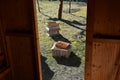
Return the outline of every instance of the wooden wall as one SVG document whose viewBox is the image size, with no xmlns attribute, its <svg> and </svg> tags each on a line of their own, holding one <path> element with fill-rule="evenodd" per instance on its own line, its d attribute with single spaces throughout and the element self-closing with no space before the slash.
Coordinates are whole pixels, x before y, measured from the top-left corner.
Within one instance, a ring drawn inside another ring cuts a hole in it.
<svg viewBox="0 0 120 80">
<path fill-rule="evenodd" d="M 115 1 L 111 0 L 98 0 L 100 1 L 95 1 L 95 6 L 94 11 L 95 9 L 94 15 L 95 13 L 94 18 L 94 34 L 98 34 L 112 36 L 118 37 L 117 36 L 119 37 L 120 35 L 120 1 L 118 0 L 113 0 Z"/>
<path fill-rule="evenodd" d="M 39 45 L 38 41 L 36 19 L 36 14 L 33 14 L 36 12 L 34 6 L 35 8 L 35 0 L 1 0 L 0 3 L 0 18 L 2 30 L 5 38 L 7 51 L 9 53 L 7 53 L 9 57 L 9 62 L 11 71 L 10 74 L 12 74 L 12 80 L 40 80 L 40 74 L 39 74 L 41 66 L 40 61 L 40 56 L 39 49 L 38 45 Z M 41 79 L 42 80 L 42 77 Z"/>
<path fill-rule="evenodd" d="M 86 53 L 86 57 L 85 80 L 120 80 L 120 58 L 119 60 L 120 52 L 120 0 L 88 0 L 88 14 L 87 23 L 88 21 L 87 28 L 87 34 Z"/>
</svg>

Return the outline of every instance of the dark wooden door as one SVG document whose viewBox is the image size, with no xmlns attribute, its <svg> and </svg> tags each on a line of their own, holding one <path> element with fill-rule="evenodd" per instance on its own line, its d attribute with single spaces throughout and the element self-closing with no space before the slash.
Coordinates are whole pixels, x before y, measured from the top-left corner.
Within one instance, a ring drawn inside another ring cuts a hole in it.
<svg viewBox="0 0 120 80">
<path fill-rule="evenodd" d="M 120 0 L 114 0 L 116 1 L 110 0 L 88 0 L 88 8 L 87 25 L 87 33 L 86 50 L 86 61 L 85 76 L 85 80 L 120 80 L 120 45 Z"/>
<path fill-rule="evenodd" d="M 0 28 L 2 30 L 4 38 L 4 43 L 8 57 L 7 57 L 10 69 L 9 74 L 8 72 L 10 78 L 11 77 L 13 78 L 10 80 L 42 80 L 41 73 L 40 75 L 41 69 L 40 54 L 39 49 L 39 45 L 37 29 L 36 18 L 35 0 L 1 0 L 0 3 L 0 19 L 1 23 Z M 4 78 L 4 80 L 8 80 L 8 78 Z M 8 77 L 8 75 L 5 76 Z"/>
</svg>

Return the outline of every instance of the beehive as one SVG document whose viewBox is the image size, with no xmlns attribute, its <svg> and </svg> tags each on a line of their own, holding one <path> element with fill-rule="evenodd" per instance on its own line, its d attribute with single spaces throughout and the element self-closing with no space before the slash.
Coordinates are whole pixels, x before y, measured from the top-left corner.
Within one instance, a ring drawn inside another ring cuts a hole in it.
<svg viewBox="0 0 120 80">
<path fill-rule="evenodd" d="M 52 36 L 60 34 L 59 33 L 60 27 L 59 29 L 59 24 L 55 22 L 48 22 L 47 25 L 46 29 L 48 36 Z"/>
<path fill-rule="evenodd" d="M 70 54 L 71 54 L 71 50 L 72 46 L 70 44 L 69 47 L 66 49 L 61 49 L 57 47 L 56 48 L 56 44 L 55 42 L 52 48 L 51 47 L 52 51 L 52 56 L 55 57 L 62 57 L 69 58 Z"/>
</svg>

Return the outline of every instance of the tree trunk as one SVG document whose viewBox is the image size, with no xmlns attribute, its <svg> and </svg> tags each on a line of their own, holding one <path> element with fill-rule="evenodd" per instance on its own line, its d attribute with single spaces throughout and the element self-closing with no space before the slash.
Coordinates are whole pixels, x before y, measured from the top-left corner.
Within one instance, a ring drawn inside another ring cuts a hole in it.
<svg viewBox="0 0 120 80">
<path fill-rule="evenodd" d="M 58 15 L 58 19 L 61 20 L 62 16 L 63 3 L 63 0 L 60 0 L 59 8 Z"/>
<path fill-rule="evenodd" d="M 69 13 L 71 13 L 71 1 L 73 0 L 69 0 Z"/>
<path fill-rule="evenodd" d="M 38 10 L 40 13 L 40 9 L 39 0 L 37 0 Z"/>
</svg>

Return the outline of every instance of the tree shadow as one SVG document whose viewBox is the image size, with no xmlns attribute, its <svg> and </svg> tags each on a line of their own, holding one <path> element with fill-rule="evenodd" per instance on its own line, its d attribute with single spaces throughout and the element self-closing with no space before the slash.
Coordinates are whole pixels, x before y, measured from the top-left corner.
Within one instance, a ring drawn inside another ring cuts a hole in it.
<svg viewBox="0 0 120 80">
<path fill-rule="evenodd" d="M 79 34 L 79 39 L 82 38 L 84 38 L 86 36 L 85 31 L 86 30 L 82 30 Z M 83 39 L 80 40 L 84 43 L 85 43 L 85 39 L 81 40 Z"/>
<path fill-rule="evenodd" d="M 76 57 L 75 53 L 71 52 L 71 54 L 69 58 L 59 57 L 54 57 L 58 64 L 69 66 L 75 67 L 79 67 L 81 63 L 81 59 L 77 56 Z"/>
<path fill-rule="evenodd" d="M 52 39 L 57 42 L 58 41 L 62 41 L 66 42 L 71 43 L 68 39 L 64 38 L 60 33 L 59 35 L 51 36 Z"/>
<path fill-rule="evenodd" d="M 47 66 L 49 65 L 44 62 L 48 59 L 47 58 L 41 55 L 41 59 L 42 67 L 42 74 L 43 80 L 51 80 L 52 76 L 53 78 L 54 72 L 51 70 L 50 70 L 49 66 Z"/>
<path fill-rule="evenodd" d="M 75 20 L 73 20 L 72 23 L 75 24 L 83 26 L 86 26 L 86 24 L 83 24 Z"/>
<path fill-rule="evenodd" d="M 82 30 L 80 33 L 81 36 L 86 36 L 85 31 L 86 30 Z"/>
<path fill-rule="evenodd" d="M 62 19 L 59 20 L 61 21 L 69 25 L 78 29 L 85 30 L 86 30 L 86 24 L 83 24 L 75 20 L 71 21 L 63 19 Z M 51 18 L 50 16 L 49 20 L 58 21 L 59 19 L 57 18 Z"/>
<path fill-rule="evenodd" d="M 51 18 L 51 17 L 47 15 L 40 11 L 40 13 L 44 16 Z"/>
<path fill-rule="evenodd" d="M 52 17 L 45 14 L 41 12 L 40 11 L 41 14 L 47 17 L 49 17 L 49 19 L 47 20 L 59 21 L 59 20 L 69 25 L 78 29 L 85 30 L 86 30 L 86 24 L 81 23 L 75 20 L 71 21 L 63 19 L 53 18 Z"/>
<path fill-rule="evenodd" d="M 75 39 L 81 39 L 82 41 L 82 37 L 83 39 L 86 35 L 86 34 L 84 30 L 81 31 L 77 33 L 72 37 Z"/>
<path fill-rule="evenodd" d="M 80 32 L 80 35 L 85 35 L 84 32 L 84 30 Z"/>
<path fill-rule="evenodd" d="M 71 21 L 63 19 L 53 18 L 41 12 L 41 14 L 49 18 L 48 20 L 56 21 L 60 21 L 59 20 L 69 25 L 78 29 L 84 30 L 85 32 L 86 28 L 86 24 L 81 23 L 75 20 Z"/>
<path fill-rule="evenodd" d="M 79 1 L 87 3 L 87 0 L 77 0 Z"/>
</svg>

